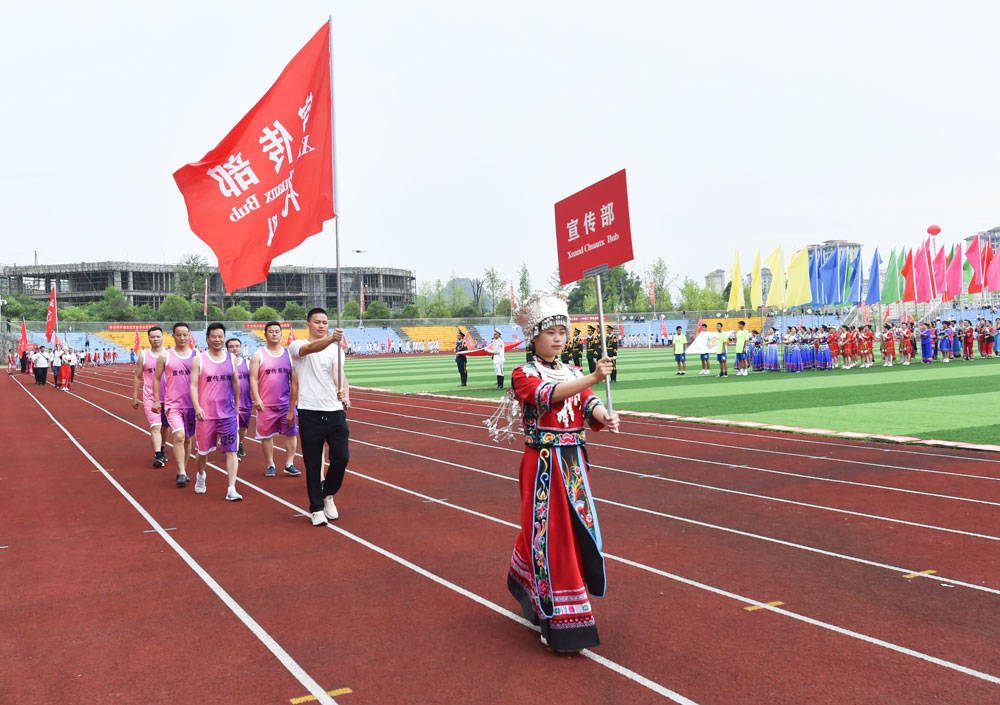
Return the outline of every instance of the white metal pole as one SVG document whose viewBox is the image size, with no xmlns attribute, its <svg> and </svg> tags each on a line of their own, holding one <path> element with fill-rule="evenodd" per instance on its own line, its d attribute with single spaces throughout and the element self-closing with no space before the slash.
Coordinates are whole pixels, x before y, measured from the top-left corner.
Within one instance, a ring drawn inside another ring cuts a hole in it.
<svg viewBox="0 0 1000 705">
<path fill-rule="evenodd" d="M 598 325 L 601 343 L 602 358 L 607 358 L 607 352 L 606 337 L 604 323 L 604 313 L 602 291 L 600 275 L 595 275 L 596 295 L 598 307 Z M 605 389 L 607 397 L 607 402 L 606 406 L 609 414 L 613 412 L 613 404 L 612 400 L 610 376 L 605 378 Z"/>
<path fill-rule="evenodd" d="M 337 178 L 335 116 L 333 44 L 332 15 L 328 15 L 329 35 L 328 42 L 329 48 L 330 99 L 331 105 L 331 161 L 334 215 L 335 237 L 336 293 L 337 328 L 342 328 L 342 297 L 339 232 L 340 212 L 341 208 L 337 190 Z M 339 393 L 343 383 L 343 365 L 344 361 L 342 344 L 338 344 L 338 370 L 337 389 Z"/>
</svg>

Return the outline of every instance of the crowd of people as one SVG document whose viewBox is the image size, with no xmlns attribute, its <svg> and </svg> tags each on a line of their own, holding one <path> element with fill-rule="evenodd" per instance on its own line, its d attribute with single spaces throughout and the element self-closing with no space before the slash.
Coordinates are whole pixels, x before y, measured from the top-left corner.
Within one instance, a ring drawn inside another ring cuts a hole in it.
<svg viewBox="0 0 1000 705">
<path fill-rule="evenodd" d="M 81 351 L 65 345 L 55 345 L 50 348 L 42 345 L 32 350 L 22 350 L 19 356 L 14 349 L 7 349 L 7 374 L 13 374 L 18 368 L 22 374 L 34 375 L 35 385 L 44 386 L 49 382 L 49 370 L 52 370 L 52 383 L 59 390 L 69 390 L 75 379 L 77 366 L 97 366 L 119 364 L 119 354 L 116 350 L 108 348 Z"/>
<path fill-rule="evenodd" d="M 739 321 L 737 331 L 725 331 L 719 322 L 709 352 L 700 352 L 701 375 L 710 375 L 712 354 L 719 366 L 719 377 L 728 377 L 728 353 L 734 352 L 737 375 L 745 376 L 752 372 L 786 372 L 797 373 L 810 370 L 869 368 L 876 364 L 876 349 L 883 367 L 906 366 L 919 360 L 921 364 L 957 360 L 973 361 L 977 350 L 980 357 L 1000 357 L 1000 350 L 993 349 L 1000 326 L 1000 319 L 992 321 L 981 318 L 974 323 L 970 319 L 927 322 L 883 323 L 880 328 L 871 324 L 812 327 L 788 326 L 783 333 L 772 326 L 763 336 L 759 330 L 746 331 L 745 321 Z M 687 338 L 679 325 L 672 340 L 677 376 L 686 376 Z M 708 333 L 707 325 L 703 324 L 699 333 Z"/>
</svg>

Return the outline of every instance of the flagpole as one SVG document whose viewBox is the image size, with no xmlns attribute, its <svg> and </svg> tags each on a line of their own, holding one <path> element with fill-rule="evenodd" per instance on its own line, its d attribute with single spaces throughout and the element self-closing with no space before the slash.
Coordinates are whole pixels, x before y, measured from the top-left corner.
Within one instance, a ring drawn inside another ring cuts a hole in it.
<svg viewBox="0 0 1000 705">
<path fill-rule="evenodd" d="M 337 189 L 337 175 L 336 156 L 334 82 L 332 14 L 328 16 L 329 32 L 328 42 L 329 48 L 329 62 L 331 117 L 331 158 L 332 180 L 334 212 L 336 280 L 337 310 L 337 328 L 342 328 L 342 296 L 339 231 L 340 211 L 340 204 Z M 343 385 L 343 348 L 342 343 L 337 345 L 338 351 L 338 372 L 337 387 L 338 393 Z"/>
<path fill-rule="evenodd" d="M 607 353 L 606 336 L 604 324 L 604 313 L 602 291 L 600 274 L 595 275 L 596 295 L 598 307 L 598 324 L 601 343 L 602 359 L 607 357 Z M 613 413 L 613 405 L 612 400 L 610 376 L 604 378 L 607 400 L 607 410 L 609 414 Z"/>
</svg>

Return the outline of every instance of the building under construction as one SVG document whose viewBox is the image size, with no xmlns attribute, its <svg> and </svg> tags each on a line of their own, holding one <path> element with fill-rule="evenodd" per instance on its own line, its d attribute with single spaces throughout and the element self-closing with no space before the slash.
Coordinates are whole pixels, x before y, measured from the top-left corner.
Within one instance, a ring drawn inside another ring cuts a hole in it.
<svg viewBox="0 0 1000 705">
<path fill-rule="evenodd" d="M 53 285 L 61 304 L 74 305 L 101 299 L 107 287 L 115 287 L 121 290 L 131 305 L 149 305 L 158 309 L 166 296 L 177 292 L 179 265 L 120 262 L 85 263 L 46 265 L 0 266 L 0 291 L 26 295 L 38 300 L 47 300 Z M 321 267 L 284 266 L 272 268 L 265 282 L 227 294 L 217 268 L 211 268 L 207 273 L 210 303 L 224 309 L 240 301 L 249 301 L 251 310 L 267 305 L 280 310 L 291 300 L 308 307 L 320 306 L 334 311 L 337 306 L 337 273 L 335 268 Z M 341 271 L 341 291 L 344 301 L 360 301 L 362 288 L 366 305 L 379 300 L 395 311 L 415 302 L 415 276 L 411 270 L 377 267 L 343 267 Z"/>
</svg>

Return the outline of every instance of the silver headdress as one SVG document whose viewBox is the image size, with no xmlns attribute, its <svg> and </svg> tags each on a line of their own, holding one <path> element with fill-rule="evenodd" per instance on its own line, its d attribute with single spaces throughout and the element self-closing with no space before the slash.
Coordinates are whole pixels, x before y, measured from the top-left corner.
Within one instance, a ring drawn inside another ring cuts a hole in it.
<svg viewBox="0 0 1000 705">
<path fill-rule="evenodd" d="M 530 296 L 514 313 L 515 320 L 521 327 L 526 337 L 530 340 L 544 330 L 556 325 L 562 325 L 569 330 L 570 324 L 568 312 L 568 297 L 560 293 L 535 291 Z"/>
</svg>

